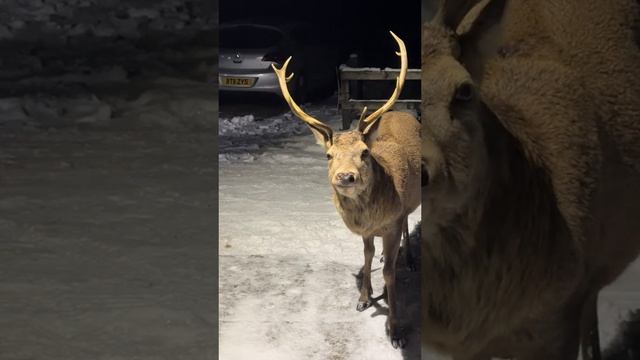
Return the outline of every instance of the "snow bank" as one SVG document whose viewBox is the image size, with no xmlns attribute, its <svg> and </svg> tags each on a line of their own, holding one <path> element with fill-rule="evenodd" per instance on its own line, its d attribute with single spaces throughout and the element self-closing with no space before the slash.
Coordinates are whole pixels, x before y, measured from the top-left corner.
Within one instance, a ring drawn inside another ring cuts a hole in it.
<svg viewBox="0 0 640 360">
<path fill-rule="evenodd" d="M 34 41 L 38 39 L 38 34 L 46 35 L 43 40 L 52 40 L 56 37 L 67 39 L 71 37 L 88 35 L 98 37 L 110 37 L 121 36 L 127 38 L 140 38 L 149 30 L 169 32 L 176 31 L 190 31 L 194 32 L 214 28 L 216 16 L 213 6 L 204 1 L 162 0 L 154 1 L 135 0 L 117 1 L 82 0 L 7 0 L 0 3 L 0 39 L 6 39 Z"/>
<path fill-rule="evenodd" d="M 224 163 L 235 162 L 253 162 L 259 159 L 269 163 L 279 163 L 284 161 L 301 165 L 307 164 L 312 166 L 319 158 L 323 158 L 320 154 L 320 147 L 314 144 L 313 136 L 305 123 L 293 115 L 289 110 L 271 117 L 260 118 L 252 113 L 219 119 L 218 133 L 219 147 L 219 161 Z M 312 116 L 326 122 L 335 129 L 340 129 L 341 118 L 335 105 L 337 98 L 331 97 L 325 103 L 315 104 L 306 104 L 304 110 Z M 296 151 L 295 157 L 288 153 L 265 151 L 266 148 L 281 147 Z M 300 137 L 304 137 L 304 141 L 300 141 Z M 302 148 L 299 144 L 305 144 Z"/>
<path fill-rule="evenodd" d="M 265 119 L 256 119 L 255 114 L 250 114 L 228 118 L 220 118 L 218 130 L 219 140 L 219 161 L 224 162 L 254 162 L 257 158 L 256 153 L 260 151 L 262 145 L 269 143 L 278 138 L 304 134 L 307 130 L 306 125 L 297 119 L 293 118 L 292 113 L 286 113 L 279 116 Z"/>
<path fill-rule="evenodd" d="M 253 114 L 251 114 L 229 118 L 221 118 L 219 121 L 219 127 L 218 134 L 221 136 L 240 137 L 247 136 L 268 136 L 294 134 L 302 134 L 306 128 L 303 122 L 294 118 L 291 113 L 286 113 L 281 116 L 267 119 L 256 120 Z"/>
<path fill-rule="evenodd" d="M 23 126 L 32 127 L 36 126 L 47 127 L 60 127 L 74 125 L 90 125 L 103 126 L 108 125 L 112 115 L 112 111 L 110 106 L 92 95 L 77 97 L 59 97 L 43 95 L 32 95 L 21 98 L 8 98 L 0 99 L 0 127 L 19 127 Z"/>
<path fill-rule="evenodd" d="M 215 88 L 209 84 L 179 79 L 161 78 L 144 85 L 147 89 L 131 99 L 126 98 L 123 94 L 107 95 L 99 96 L 87 89 L 81 90 L 77 93 L 63 94 L 39 93 L 25 95 L 21 97 L 0 98 L 0 127 L 31 127 L 50 128 L 76 126 L 95 128 L 113 127 L 130 129 L 136 128 L 171 129 L 213 129 L 218 111 Z"/>
<path fill-rule="evenodd" d="M 217 8 L 212 2 L 197 0 L 8 0 L 0 2 L 0 72 L 0 127 L 67 127 L 65 126 L 188 129 L 214 128 L 217 115 L 216 89 L 205 81 L 215 69 L 217 39 L 216 30 Z M 175 78 L 169 81 L 166 76 Z"/>
</svg>

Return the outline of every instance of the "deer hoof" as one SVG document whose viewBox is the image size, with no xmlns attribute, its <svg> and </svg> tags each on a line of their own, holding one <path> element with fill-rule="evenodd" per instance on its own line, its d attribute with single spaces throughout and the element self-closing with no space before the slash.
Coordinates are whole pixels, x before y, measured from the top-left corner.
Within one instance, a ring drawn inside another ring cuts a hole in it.
<svg viewBox="0 0 640 360">
<path fill-rule="evenodd" d="M 417 271 L 417 267 L 414 261 L 411 259 L 412 260 L 408 260 L 407 264 L 407 268 L 412 272 L 413 272 Z"/>
<path fill-rule="evenodd" d="M 372 302 L 369 300 L 365 301 L 359 301 L 356 308 L 357 311 L 361 312 L 368 308 L 372 305 Z"/>
<path fill-rule="evenodd" d="M 399 349 L 403 349 L 406 345 L 407 341 L 405 337 L 401 335 L 398 336 L 394 338 L 392 336 L 391 342 L 392 346 L 396 349 L 401 348 Z"/>
<path fill-rule="evenodd" d="M 391 342 L 391 344 L 395 350 L 396 349 L 400 348 L 401 349 L 405 347 L 407 343 L 407 339 L 406 338 L 401 330 L 397 328 L 392 328 L 394 329 L 388 329 Z"/>
</svg>

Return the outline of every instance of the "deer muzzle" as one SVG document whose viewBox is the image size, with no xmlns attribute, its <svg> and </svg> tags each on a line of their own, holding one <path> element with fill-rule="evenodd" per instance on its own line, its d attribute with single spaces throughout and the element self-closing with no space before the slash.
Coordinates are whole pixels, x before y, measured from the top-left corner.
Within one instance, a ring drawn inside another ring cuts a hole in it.
<svg viewBox="0 0 640 360">
<path fill-rule="evenodd" d="M 357 178 L 355 173 L 351 172 L 342 172 L 337 174 L 336 174 L 335 178 L 334 185 L 341 187 L 350 187 L 355 185 L 356 183 Z"/>
</svg>

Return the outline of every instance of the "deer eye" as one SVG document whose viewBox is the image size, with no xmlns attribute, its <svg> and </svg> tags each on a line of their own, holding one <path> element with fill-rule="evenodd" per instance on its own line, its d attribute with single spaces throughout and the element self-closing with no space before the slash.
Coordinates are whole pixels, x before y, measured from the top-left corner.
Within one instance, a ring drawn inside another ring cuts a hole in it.
<svg viewBox="0 0 640 360">
<path fill-rule="evenodd" d="M 362 152 L 361 157 L 363 159 L 367 158 L 370 154 L 370 153 L 368 149 L 364 149 Z"/>
<path fill-rule="evenodd" d="M 331 154 L 326 154 L 326 156 L 327 160 L 331 160 L 333 158 Z"/>
<path fill-rule="evenodd" d="M 473 89 L 471 84 L 469 83 L 464 83 L 459 86 L 458 87 L 455 92 L 455 99 L 459 101 L 467 102 L 471 100 L 473 96 Z"/>
</svg>

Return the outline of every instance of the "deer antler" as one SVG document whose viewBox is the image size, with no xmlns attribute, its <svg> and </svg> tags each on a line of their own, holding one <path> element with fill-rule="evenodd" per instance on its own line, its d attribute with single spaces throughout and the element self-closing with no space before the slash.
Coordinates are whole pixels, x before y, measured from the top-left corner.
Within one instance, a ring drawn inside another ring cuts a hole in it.
<svg viewBox="0 0 640 360">
<path fill-rule="evenodd" d="M 278 78 L 279 85 L 281 89 L 284 98 L 290 107 L 293 113 L 312 128 L 317 130 L 324 135 L 325 141 L 330 142 L 332 141 L 333 130 L 327 125 L 305 113 L 295 102 L 292 98 L 288 90 L 287 83 L 294 75 L 293 73 L 287 77 L 286 72 L 287 66 L 292 58 L 291 55 L 282 66 L 279 70 L 273 63 L 272 67 Z"/>
<path fill-rule="evenodd" d="M 359 128 L 364 128 L 364 125 L 368 125 L 364 131 L 365 134 L 373 123 L 385 112 L 391 108 L 398 98 L 402 90 L 406 76 L 408 64 L 406 49 L 404 42 L 400 38 L 390 31 L 391 34 L 399 45 L 399 52 L 395 52 L 401 59 L 401 67 L 399 76 L 396 79 L 396 86 L 394 91 L 388 101 L 380 108 L 365 118 L 360 120 Z"/>
</svg>

